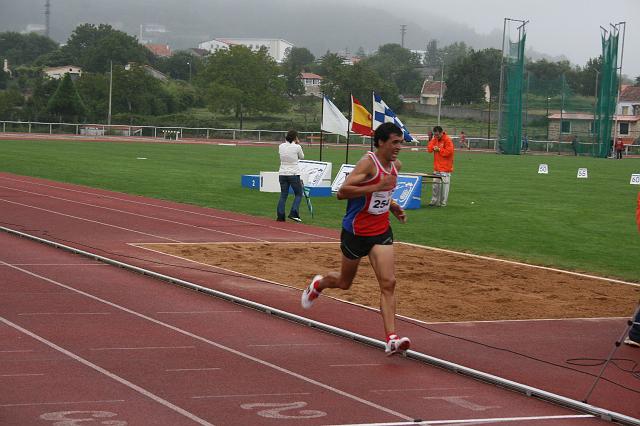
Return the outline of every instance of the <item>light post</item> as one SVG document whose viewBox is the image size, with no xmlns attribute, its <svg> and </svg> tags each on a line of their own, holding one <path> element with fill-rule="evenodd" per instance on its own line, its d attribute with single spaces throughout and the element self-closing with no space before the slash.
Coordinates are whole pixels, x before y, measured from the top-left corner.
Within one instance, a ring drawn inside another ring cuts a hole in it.
<svg viewBox="0 0 640 426">
<path fill-rule="evenodd" d="M 547 130 L 546 134 L 547 132 L 546 138 L 548 142 L 549 139 L 549 109 L 550 97 L 547 97 L 546 112 Z"/>
<path fill-rule="evenodd" d="M 191 67 L 191 62 L 189 62 L 191 61 L 187 62 L 187 64 L 189 68 L 189 83 L 191 83 L 192 70 Z"/>
<path fill-rule="evenodd" d="M 441 60 L 441 71 L 440 90 L 439 95 L 438 110 L 437 125 L 440 126 L 441 116 L 441 111 L 443 92 L 444 69 L 444 55 Z"/>
</svg>

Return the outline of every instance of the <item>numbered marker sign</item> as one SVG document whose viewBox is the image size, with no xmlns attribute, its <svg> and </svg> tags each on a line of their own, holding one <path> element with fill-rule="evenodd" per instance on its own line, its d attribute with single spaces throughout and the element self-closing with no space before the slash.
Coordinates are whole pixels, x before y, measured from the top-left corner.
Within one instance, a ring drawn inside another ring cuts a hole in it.
<svg viewBox="0 0 640 426">
<path fill-rule="evenodd" d="M 577 174 L 577 178 L 584 178 L 584 179 L 588 178 L 588 172 L 587 168 L 579 168 Z"/>
<path fill-rule="evenodd" d="M 640 185 L 640 174 L 632 174 L 631 177 L 630 184 L 636 185 Z"/>
<path fill-rule="evenodd" d="M 540 164 L 538 170 L 538 174 L 548 174 L 549 169 L 547 164 Z"/>
</svg>

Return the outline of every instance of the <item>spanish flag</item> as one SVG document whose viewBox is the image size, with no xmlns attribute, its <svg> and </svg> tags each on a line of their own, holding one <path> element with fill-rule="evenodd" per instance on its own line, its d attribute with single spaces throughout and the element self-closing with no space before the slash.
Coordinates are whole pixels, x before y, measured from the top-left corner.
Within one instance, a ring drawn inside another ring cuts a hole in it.
<svg viewBox="0 0 640 426">
<path fill-rule="evenodd" d="M 352 132 L 365 136 L 373 136 L 372 125 L 372 116 L 364 107 L 358 100 L 351 96 L 352 103 L 351 120 L 350 128 Z"/>
</svg>

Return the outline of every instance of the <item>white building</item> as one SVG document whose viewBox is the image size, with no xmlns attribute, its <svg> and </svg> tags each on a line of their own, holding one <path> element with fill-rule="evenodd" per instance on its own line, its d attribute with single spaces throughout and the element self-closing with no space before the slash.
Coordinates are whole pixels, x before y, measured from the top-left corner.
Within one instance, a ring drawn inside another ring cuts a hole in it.
<svg viewBox="0 0 640 426">
<path fill-rule="evenodd" d="M 258 51 L 261 47 L 266 47 L 269 55 L 277 62 L 280 63 L 284 60 L 287 54 L 287 50 L 295 46 L 291 43 L 282 39 L 240 38 L 219 38 L 199 43 L 198 48 L 205 49 L 213 53 L 220 49 L 225 49 L 233 45 L 242 45 L 247 47 L 253 51 Z"/>
<path fill-rule="evenodd" d="M 56 67 L 43 68 L 43 73 L 48 77 L 54 79 L 60 79 L 64 77 L 64 75 L 68 73 L 74 80 L 82 75 L 82 69 L 79 67 L 71 65 Z"/>
</svg>

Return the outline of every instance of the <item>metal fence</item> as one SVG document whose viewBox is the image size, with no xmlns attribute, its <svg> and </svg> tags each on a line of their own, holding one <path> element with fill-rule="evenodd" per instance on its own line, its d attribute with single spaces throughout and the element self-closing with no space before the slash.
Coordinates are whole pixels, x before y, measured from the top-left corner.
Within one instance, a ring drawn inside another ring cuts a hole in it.
<svg viewBox="0 0 640 426">
<path fill-rule="evenodd" d="M 135 139 L 184 140 L 237 140 L 271 143 L 284 140 L 287 130 L 195 128 L 178 126 L 151 126 L 88 124 L 64 123 L 55 123 L 24 121 L 0 121 L 0 128 L 3 133 L 22 133 L 48 135 L 64 135 L 84 137 L 120 136 Z M 539 140 L 529 140 L 527 149 L 522 151 L 533 153 L 540 153 L 573 155 L 574 151 L 571 142 L 563 141 Z M 451 136 L 458 150 L 471 150 L 496 151 L 496 138 L 467 137 L 465 146 L 460 146 L 458 136 Z M 320 132 L 299 132 L 301 141 L 310 145 L 320 143 Z M 322 134 L 323 141 L 328 144 L 346 144 L 346 138 L 333 134 Z M 370 145 L 371 138 L 352 134 L 349 141 L 353 145 Z M 594 148 L 592 143 L 580 142 L 578 152 L 583 155 L 589 155 Z M 626 145 L 624 154 L 640 155 L 640 144 Z M 418 145 L 426 146 L 426 134 L 413 133 L 419 140 Z"/>
</svg>

